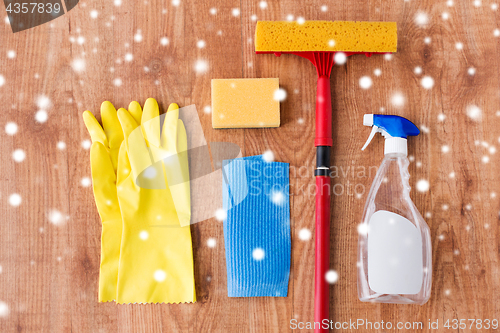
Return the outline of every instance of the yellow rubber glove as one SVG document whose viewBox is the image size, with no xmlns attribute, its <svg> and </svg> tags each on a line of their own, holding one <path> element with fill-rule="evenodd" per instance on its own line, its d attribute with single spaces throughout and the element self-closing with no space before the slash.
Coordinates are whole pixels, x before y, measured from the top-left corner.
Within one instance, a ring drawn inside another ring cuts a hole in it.
<svg viewBox="0 0 500 333">
<path fill-rule="evenodd" d="M 106 302 L 116 300 L 116 292 L 121 238 L 122 222 L 116 190 L 116 172 L 119 149 L 123 140 L 123 133 L 117 115 L 117 111 L 111 103 L 106 101 L 102 103 L 101 108 L 102 127 L 90 111 L 84 111 L 83 116 L 84 122 L 91 136 L 92 142 L 90 155 L 94 197 L 102 223 L 101 246 L 101 258 L 99 280 L 99 302 Z"/>
<path fill-rule="evenodd" d="M 181 228 L 173 197 L 167 182 L 167 174 L 172 173 L 169 162 L 164 164 L 162 158 L 172 159 L 177 172 L 181 171 L 181 175 L 189 177 L 186 153 L 175 157 L 172 152 L 185 152 L 187 148 L 187 139 L 184 125 L 178 118 L 178 105 L 172 104 L 168 109 L 161 132 L 158 105 L 154 99 L 147 99 L 141 119 L 142 127 L 138 121 L 138 117 L 123 109 L 118 110 L 118 115 L 125 138 L 119 154 L 117 180 L 117 191 L 123 223 L 117 291 L 117 303 L 175 303 L 196 301 L 194 279 L 191 237 L 189 225 Z M 181 186 L 185 195 L 189 196 L 189 184 Z"/>
<path fill-rule="evenodd" d="M 137 178 L 140 182 L 144 182 L 146 188 L 159 188 L 158 184 L 165 184 L 159 180 L 166 178 L 168 186 L 171 192 L 178 218 L 181 226 L 186 226 L 190 224 L 191 216 L 191 210 L 188 161 L 187 152 L 187 139 L 183 139 L 186 135 L 183 122 L 179 119 L 179 109 L 176 103 L 170 105 L 166 114 L 160 117 L 158 104 L 153 98 L 149 98 L 144 105 L 144 112 L 141 123 L 141 130 L 134 131 L 129 137 L 129 141 L 133 141 L 132 144 L 142 144 L 144 140 L 149 148 L 150 156 L 155 164 L 153 168 L 160 167 L 163 161 L 163 173 L 157 173 L 156 170 L 149 169 L 155 177 L 151 177 L 151 172 L 144 177 L 140 177 L 148 166 L 141 163 L 146 160 L 150 161 L 151 159 L 141 157 L 131 159 L 133 163 L 137 162 L 134 169 L 138 171 Z M 145 153 L 144 149 L 138 148 L 133 148 L 134 152 L 140 152 Z M 160 136 L 160 128 L 161 118 L 164 118 L 163 124 L 163 128 Z M 142 135 L 143 139 L 138 136 Z M 152 184 L 148 186 L 148 182 Z"/>
</svg>

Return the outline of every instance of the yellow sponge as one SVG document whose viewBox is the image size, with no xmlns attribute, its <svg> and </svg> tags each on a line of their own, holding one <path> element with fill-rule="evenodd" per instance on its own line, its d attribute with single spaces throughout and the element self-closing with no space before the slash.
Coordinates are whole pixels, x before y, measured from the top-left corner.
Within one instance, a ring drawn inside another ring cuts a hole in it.
<svg viewBox="0 0 500 333">
<path fill-rule="evenodd" d="M 313 51 L 333 51 L 356 52 L 397 52 L 397 26 L 396 22 L 366 22 L 344 21 L 306 21 L 301 24 L 296 22 L 276 21 L 258 21 L 255 36 L 255 47 L 257 52 L 290 52 Z"/>
<path fill-rule="evenodd" d="M 257 79 L 212 79 L 211 83 L 212 87 L 212 124 L 213 128 L 245 128 L 268 127 L 279 127 L 280 123 L 280 109 L 279 101 L 274 98 L 275 93 L 279 88 L 279 78 L 259 78 Z"/>
</svg>

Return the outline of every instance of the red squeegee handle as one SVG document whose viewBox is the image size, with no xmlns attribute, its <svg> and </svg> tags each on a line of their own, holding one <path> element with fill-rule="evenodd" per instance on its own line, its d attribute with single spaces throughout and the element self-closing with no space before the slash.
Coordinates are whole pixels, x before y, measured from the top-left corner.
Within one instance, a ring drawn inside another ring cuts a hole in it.
<svg viewBox="0 0 500 333">
<path fill-rule="evenodd" d="M 318 78 L 317 87 L 316 112 L 316 136 L 315 140 L 316 152 L 316 168 L 315 172 L 316 180 L 315 230 L 315 321 L 315 332 L 328 332 L 327 325 L 329 318 L 329 285 L 326 279 L 326 275 L 329 269 L 330 263 L 330 179 L 329 170 L 330 172 L 330 152 L 332 144 L 332 113 L 330 83 L 329 77 L 325 75 Z"/>
<path fill-rule="evenodd" d="M 330 264 L 330 181 L 330 152 L 332 144 L 332 116 L 330 74 L 334 59 L 335 52 L 264 52 L 259 51 L 255 53 L 274 53 L 277 57 L 284 53 L 290 53 L 308 59 L 316 68 L 318 74 L 316 108 L 316 135 L 315 139 L 317 166 L 315 171 L 316 181 L 315 230 L 315 322 L 315 333 L 328 332 L 329 310 L 329 286 L 326 277 Z M 378 52 L 344 52 L 345 57 L 355 54 L 364 54 L 369 57 Z"/>
</svg>

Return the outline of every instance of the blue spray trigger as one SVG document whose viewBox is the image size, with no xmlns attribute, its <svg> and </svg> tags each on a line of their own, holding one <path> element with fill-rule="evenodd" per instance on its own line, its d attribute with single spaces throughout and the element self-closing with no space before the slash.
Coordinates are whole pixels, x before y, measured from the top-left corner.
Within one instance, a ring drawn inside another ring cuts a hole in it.
<svg viewBox="0 0 500 333">
<path fill-rule="evenodd" d="M 407 119 L 399 116 L 391 115 L 383 115 L 373 114 L 373 122 L 372 126 L 376 126 L 384 130 L 392 137 L 408 138 L 406 136 L 417 136 L 420 132 L 417 126 Z"/>
<path fill-rule="evenodd" d="M 381 133 L 386 140 L 386 146 L 385 153 L 396 152 L 401 152 L 406 154 L 407 150 L 406 145 L 406 140 L 408 136 L 417 136 L 420 132 L 416 125 L 407 119 L 399 116 L 391 115 L 365 114 L 363 120 L 363 125 L 372 127 L 371 133 L 368 139 L 362 149 L 363 150 L 367 147 L 377 132 Z M 391 139 L 388 142 L 387 139 Z"/>
</svg>

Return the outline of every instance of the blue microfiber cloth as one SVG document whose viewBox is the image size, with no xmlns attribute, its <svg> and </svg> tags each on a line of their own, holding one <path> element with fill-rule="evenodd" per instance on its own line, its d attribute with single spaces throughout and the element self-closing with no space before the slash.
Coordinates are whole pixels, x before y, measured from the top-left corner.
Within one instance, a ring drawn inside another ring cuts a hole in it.
<svg viewBox="0 0 500 333">
<path fill-rule="evenodd" d="M 224 233 L 227 273 L 228 297 L 287 296 L 291 257 L 290 213 L 289 198 L 289 163 L 265 162 L 260 155 L 247 157 L 223 161 L 223 208 L 227 213 L 227 217 L 224 221 Z"/>
</svg>

